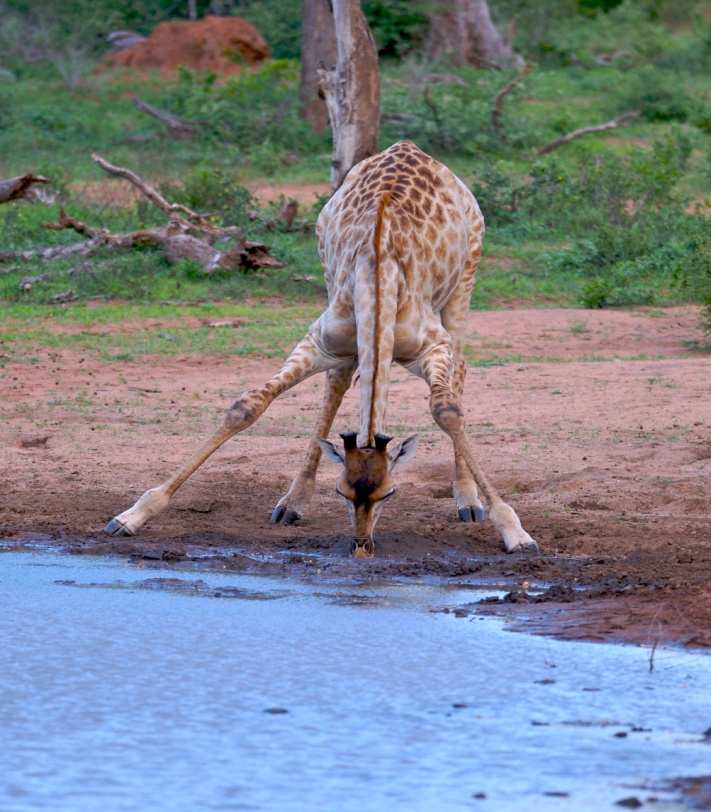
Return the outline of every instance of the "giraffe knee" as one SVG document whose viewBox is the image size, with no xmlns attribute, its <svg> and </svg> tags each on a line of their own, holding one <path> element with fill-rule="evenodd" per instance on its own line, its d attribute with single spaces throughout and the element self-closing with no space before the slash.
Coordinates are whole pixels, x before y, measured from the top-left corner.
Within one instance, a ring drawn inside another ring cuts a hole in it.
<svg viewBox="0 0 711 812">
<path fill-rule="evenodd" d="M 256 421 L 266 408 L 267 404 L 263 395 L 259 390 L 250 390 L 239 397 L 232 405 L 226 413 L 224 421 L 226 427 L 232 430 L 241 430 L 247 427 Z"/>
<path fill-rule="evenodd" d="M 450 435 L 458 433 L 462 430 L 463 426 L 462 412 L 452 396 L 445 399 L 433 399 L 431 403 L 431 409 L 434 420 L 443 431 Z"/>
</svg>

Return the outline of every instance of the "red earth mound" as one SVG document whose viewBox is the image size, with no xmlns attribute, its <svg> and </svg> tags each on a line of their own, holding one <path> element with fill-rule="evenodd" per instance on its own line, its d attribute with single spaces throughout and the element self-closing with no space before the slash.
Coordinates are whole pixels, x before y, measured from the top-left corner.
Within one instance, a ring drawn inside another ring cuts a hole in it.
<svg viewBox="0 0 711 812">
<path fill-rule="evenodd" d="M 243 18 L 208 16 L 198 21 L 173 20 L 160 23 L 147 39 L 111 55 L 105 60 L 109 67 L 123 67 L 141 71 L 157 70 L 164 74 L 172 73 L 181 65 L 198 70 L 211 71 L 219 75 L 237 74 L 245 64 L 250 65 L 258 64 L 269 56 L 269 47 L 256 29 Z"/>
</svg>

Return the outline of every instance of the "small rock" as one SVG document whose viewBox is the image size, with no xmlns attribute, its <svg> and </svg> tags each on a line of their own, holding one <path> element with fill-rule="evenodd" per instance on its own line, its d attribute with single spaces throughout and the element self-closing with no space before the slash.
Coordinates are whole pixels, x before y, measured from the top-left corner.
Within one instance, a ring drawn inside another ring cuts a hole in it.
<svg viewBox="0 0 711 812">
<path fill-rule="evenodd" d="M 20 448 L 35 448 L 46 447 L 49 437 L 49 435 L 43 436 L 29 437 L 21 438 L 20 443 Z"/>
<path fill-rule="evenodd" d="M 47 280 L 48 278 L 48 274 L 39 274 L 41 275 L 23 277 L 20 282 L 19 285 L 20 290 L 27 292 L 31 290 L 33 286 Z"/>
<path fill-rule="evenodd" d="M 534 680 L 535 684 L 546 685 L 555 684 L 556 680 L 552 678 L 544 678 L 539 680 Z"/>
<path fill-rule="evenodd" d="M 558 797 L 562 798 L 565 797 L 569 797 L 569 793 L 564 791 L 547 791 L 542 794 L 548 797 Z"/>
<path fill-rule="evenodd" d="M 486 793 L 482 792 L 477 792 L 472 795 L 472 798 L 477 799 L 486 799 L 487 797 Z"/>
<path fill-rule="evenodd" d="M 272 707 L 264 709 L 264 713 L 275 715 L 283 715 L 289 713 L 288 709 L 281 707 Z"/>
<path fill-rule="evenodd" d="M 614 734 L 614 737 L 619 738 L 625 738 L 628 736 L 627 732 L 623 731 L 619 731 Z"/>
<path fill-rule="evenodd" d="M 456 703 L 452 703 L 452 707 L 456 709 L 464 709 L 469 707 L 470 706 L 466 703 L 462 702 L 454 702 Z"/>
<path fill-rule="evenodd" d="M 615 805 L 627 808 L 640 808 L 643 804 L 636 796 L 631 796 L 626 798 L 621 799 L 615 802 Z"/>
</svg>

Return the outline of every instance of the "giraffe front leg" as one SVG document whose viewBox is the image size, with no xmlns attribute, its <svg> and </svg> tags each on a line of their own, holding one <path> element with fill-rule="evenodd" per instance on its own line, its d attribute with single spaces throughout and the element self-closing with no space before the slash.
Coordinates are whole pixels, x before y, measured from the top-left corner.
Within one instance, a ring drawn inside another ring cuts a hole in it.
<svg viewBox="0 0 711 812">
<path fill-rule="evenodd" d="M 455 478 L 453 482 L 453 494 L 457 508 L 459 520 L 465 522 L 482 522 L 487 519 L 488 514 L 481 501 L 476 483 L 461 453 L 455 447 Z"/>
<path fill-rule="evenodd" d="M 459 520 L 465 522 L 484 522 L 488 515 L 480 499 L 479 492 L 473 476 L 462 455 L 455 446 L 454 456 L 455 460 L 455 466 L 453 486 L 453 494 L 457 508 Z M 452 392 L 460 409 L 462 409 L 462 398 L 466 373 L 466 363 L 462 357 L 461 348 L 461 342 L 457 341 L 454 345 L 457 347 L 455 355 L 456 359 L 451 384 Z"/>
<path fill-rule="evenodd" d="M 322 409 L 308 448 L 304 464 L 285 495 L 279 500 L 271 515 L 272 523 L 291 524 L 304 516 L 315 490 L 315 479 L 321 456 L 321 449 L 318 440 L 327 438 L 345 393 L 350 385 L 356 364 L 350 363 L 348 365 L 329 370 L 326 381 Z"/>
<path fill-rule="evenodd" d="M 228 411 L 220 428 L 196 454 L 173 476 L 161 484 L 145 492 L 133 506 L 111 519 L 105 527 L 105 532 L 114 535 L 133 535 L 149 520 L 164 510 L 175 492 L 216 450 L 232 437 L 252 425 L 263 413 L 274 399 L 285 391 L 313 374 L 333 367 L 337 361 L 323 354 L 309 333 L 294 349 L 280 371 L 263 386 L 247 392 L 238 398 Z"/>
</svg>

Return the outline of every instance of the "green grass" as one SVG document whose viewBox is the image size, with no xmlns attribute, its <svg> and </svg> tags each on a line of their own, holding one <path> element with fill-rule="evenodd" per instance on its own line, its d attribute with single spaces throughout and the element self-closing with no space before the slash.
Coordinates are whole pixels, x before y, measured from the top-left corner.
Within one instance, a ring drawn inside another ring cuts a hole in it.
<svg viewBox="0 0 711 812">
<path fill-rule="evenodd" d="M 143 202 L 126 208 L 92 203 L 82 194 L 81 183 L 107 181 L 89 157 L 93 150 L 158 182 L 204 193 L 193 207 L 244 227 L 249 238 L 262 240 L 287 267 L 252 273 L 230 272 L 206 276 L 188 261 L 170 266 L 157 250 L 103 251 L 87 259 L 0 263 L 0 313 L 3 354 L 31 358 L 35 348 L 71 346 L 113 359 L 188 352 L 281 354 L 325 303 L 325 284 L 311 231 L 284 232 L 264 225 L 275 212 L 262 210 L 256 220 L 247 218 L 255 203 L 244 203 L 238 184 L 265 179 L 280 183 L 321 182 L 328 180 L 330 156 L 329 134 L 311 135 L 297 117 L 298 64 L 274 59 L 257 72 L 212 85 L 196 74 L 169 81 L 99 73 L 89 74 L 77 89 L 68 89 L 47 68 L 27 67 L 16 82 L 0 82 L 0 178 L 30 170 L 48 175 L 62 196 L 55 204 L 11 204 L 0 206 L 0 252 L 79 241 L 77 234 L 45 230 L 42 225 L 57 218 L 60 205 L 86 223 L 120 232 L 164 222 L 161 214 Z M 625 240 L 619 240 L 619 257 L 605 254 L 611 233 L 605 206 L 625 199 L 626 187 L 614 187 L 596 204 L 596 185 L 583 183 L 587 169 L 611 162 L 603 181 L 615 180 L 615 166 L 626 167 L 632 177 L 649 170 L 641 159 L 660 138 L 672 137 L 688 145 L 688 158 L 659 204 L 682 209 L 684 199 L 710 196 L 709 129 L 703 111 L 711 89 L 711 73 L 688 55 L 704 34 L 660 31 L 661 51 L 651 58 L 626 57 L 611 67 L 592 67 L 585 54 L 586 23 L 563 36 L 566 53 L 583 53 L 582 61 L 555 64 L 553 56 L 539 66 L 504 100 L 504 139 L 492 129 L 490 114 L 493 96 L 513 74 L 445 66 L 464 83 L 434 83 L 425 99 L 423 77 L 439 68 L 412 59 L 382 64 L 382 146 L 408 137 L 446 163 L 477 193 L 487 218 L 487 237 L 471 307 L 603 305 L 642 302 L 661 306 L 711 297 L 701 269 L 696 280 L 683 285 L 683 269 L 709 249 L 675 223 L 674 253 L 661 246 L 651 259 L 640 253 L 624 256 Z M 183 317 L 243 317 L 247 323 L 238 329 L 173 327 L 112 334 L 52 331 L 51 323 L 93 326 L 143 318 L 179 320 Z M 541 163 L 536 148 L 567 131 L 614 117 L 651 89 L 658 94 L 631 126 L 571 142 Z M 159 123 L 139 112 L 130 101 L 131 93 L 202 124 L 193 139 L 173 140 L 165 136 Z M 526 190 L 545 178 L 537 196 L 507 213 L 507 189 Z M 78 303 L 54 306 L 53 297 L 71 291 Z M 647 47 L 648 30 L 629 46 L 633 55 Z M 23 278 L 47 274 L 27 292 L 19 288 Z M 571 335 L 583 333 L 585 328 L 572 324 Z M 313 223 L 316 211 L 299 214 Z"/>
</svg>

